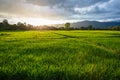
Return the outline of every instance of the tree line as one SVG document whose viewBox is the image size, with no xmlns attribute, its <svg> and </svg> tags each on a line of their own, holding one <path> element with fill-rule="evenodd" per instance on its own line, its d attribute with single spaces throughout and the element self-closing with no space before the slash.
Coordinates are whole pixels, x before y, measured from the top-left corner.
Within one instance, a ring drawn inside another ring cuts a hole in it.
<svg viewBox="0 0 120 80">
<path fill-rule="evenodd" d="M 68 23 L 64 23 L 66 24 L 62 27 L 48 26 L 47 25 L 41 26 L 34 26 L 30 24 L 23 23 L 19 22 L 16 24 L 9 24 L 8 20 L 6 19 L 5 19 L 1 22 L 0 23 L 0 30 L 116 30 L 120 31 L 120 26 L 115 26 L 104 29 L 100 28 L 96 28 L 91 25 L 90 25 L 86 27 L 82 26 L 77 28 L 71 27 L 69 26 L 72 24 Z"/>
</svg>

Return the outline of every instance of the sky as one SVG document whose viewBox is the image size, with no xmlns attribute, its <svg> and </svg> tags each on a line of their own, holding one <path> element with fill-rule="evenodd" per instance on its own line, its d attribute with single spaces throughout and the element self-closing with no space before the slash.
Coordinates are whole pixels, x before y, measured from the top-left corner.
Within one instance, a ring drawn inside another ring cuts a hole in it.
<svg viewBox="0 0 120 80">
<path fill-rule="evenodd" d="M 67 22 L 74 22 L 87 20 L 92 21 L 120 21 L 120 0 L 0 0 L 0 21 L 4 20 L 2 19 L 7 19 L 10 23 L 25 22 L 29 24 L 38 25 L 59 24 Z"/>
</svg>

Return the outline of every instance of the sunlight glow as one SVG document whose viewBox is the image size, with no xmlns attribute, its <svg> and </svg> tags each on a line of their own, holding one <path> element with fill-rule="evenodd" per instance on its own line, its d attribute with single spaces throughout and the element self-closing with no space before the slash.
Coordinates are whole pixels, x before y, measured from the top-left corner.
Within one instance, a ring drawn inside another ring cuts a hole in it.
<svg viewBox="0 0 120 80">
<path fill-rule="evenodd" d="M 8 20 L 11 22 L 9 23 L 15 23 L 20 22 L 24 23 L 24 22 L 28 24 L 31 24 L 36 26 L 43 25 L 47 25 L 58 24 L 62 24 L 68 22 L 77 22 L 79 20 L 52 20 L 39 18 L 15 18 Z M 13 22 L 13 21 L 14 21 L 15 22 Z"/>
<path fill-rule="evenodd" d="M 20 22 L 24 23 L 24 22 L 28 24 L 31 24 L 36 26 L 43 25 L 48 25 L 57 23 L 59 21 L 50 20 L 44 19 L 32 18 L 17 18 L 13 19 L 10 21 L 12 24 L 14 22 L 11 22 L 12 21 L 17 21 L 15 23 Z"/>
<path fill-rule="evenodd" d="M 34 25 L 38 26 L 36 25 L 48 25 L 57 23 L 57 21 L 50 20 L 44 19 L 31 18 L 26 19 L 28 18 L 24 19 L 26 22 L 26 23 Z"/>
</svg>

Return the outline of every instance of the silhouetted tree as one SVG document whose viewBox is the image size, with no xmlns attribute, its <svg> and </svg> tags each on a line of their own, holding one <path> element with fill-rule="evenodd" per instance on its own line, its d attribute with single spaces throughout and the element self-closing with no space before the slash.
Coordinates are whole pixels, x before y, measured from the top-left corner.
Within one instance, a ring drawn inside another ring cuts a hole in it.
<svg viewBox="0 0 120 80">
<path fill-rule="evenodd" d="M 33 26 L 34 25 L 28 24 L 27 26 L 27 30 L 33 30 L 34 29 Z"/>
<path fill-rule="evenodd" d="M 9 25 L 8 21 L 9 20 L 5 19 L 4 18 L 3 23 L 6 27 L 7 26 Z"/>
<path fill-rule="evenodd" d="M 24 23 L 18 22 L 17 24 L 17 28 L 20 30 L 27 30 L 26 23 Z"/>
<path fill-rule="evenodd" d="M 60 30 L 64 30 L 64 27 L 59 27 L 58 29 Z"/>
<path fill-rule="evenodd" d="M 120 26 L 115 26 L 110 29 L 114 30 L 118 30 L 119 31 L 120 30 Z"/>
<path fill-rule="evenodd" d="M 7 19 L 4 19 L 2 22 L 2 28 L 0 29 L 5 30 L 9 30 L 10 27 Z"/>
<path fill-rule="evenodd" d="M 86 28 L 83 26 L 81 26 L 80 29 L 83 30 Z"/>
<path fill-rule="evenodd" d="M 65 28 L 67 31 L 70 27 L 70 23 L 65 23 Z"/>
<path fill-rule="evenodd" d="M 91 26 L 90 24 L 88 27 L 88 30 L 92 30 L 93 28 L 92 24 Z"/>
</svg>

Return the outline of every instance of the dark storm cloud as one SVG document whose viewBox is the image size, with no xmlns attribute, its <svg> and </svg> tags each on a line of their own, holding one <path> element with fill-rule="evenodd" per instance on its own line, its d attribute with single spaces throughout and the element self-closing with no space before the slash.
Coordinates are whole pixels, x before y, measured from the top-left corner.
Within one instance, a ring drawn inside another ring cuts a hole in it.
<svg viewBox="0 0 120 80">
<path fill-rule="evenodd" d="M 120 0 L 0 0 L 0 17 L 6 16 L 11 17 L 19 16 L 28 17 L 44 17 L 52 19 L 54 18 L 59 19 L 75 19 L 73 20 L 78 19 L 76 20 L 81 19 L 79 20 L 86 19 L 95 19 L 95 20 L 111 18 L 113 19 L 118 17 L 119 19 L 120 9 Z"/>
<path fill-rule="evenodd" d="M 78 8 L 86 8 L 83 10 L 88 9 L 85 7 L 90 7 L 97 4 L 97 3 L 101 4 L 109 1 L 111 0 L 26 0 L 26 2 L 32 4 L 40 6 L 46 6 L 50 7 L 50 8 L 55 10 L 56 11 L 57 10 L 60 17 L 61 15 L 66 17 L 67 18 L 68 18 L 75 15 L 88 14 L 98 13 L 102 13 L 102 11 L 99 7 L 95 6 L 97 7 L 93 7 L 93 10 L 92 8 L 90 12 L 89 10 L 83 11 L 81 9 L 81 12 L 75 10 L 76 6 Z"/>
<path fill-rule="evenodd" d="M 97 3 L 101 3 L 109 1 L 110 0 L 26 0 L 26 2 L 36 5 L 41 6 L 48 6 L 52 8 L 54 7 L 55 8 L 61 8 L 67 10 L 65 11 L 70 11 L 72 13 L 77 13 L 75 12 L 74 12 L 74 8 L 77 7 L 81 8 L 86 7 L 88 7 Z"/>
<path fill-rule="evenodd" d="M 80 7 L 84 7 L 92 5 L 99 2 L 106 2 L 110 0 L 27 0 L 27 2 L 37 5 L 42 6 L 57 6 L 67 8 L 72 8 L 76 6 Z"/>
</svg>

